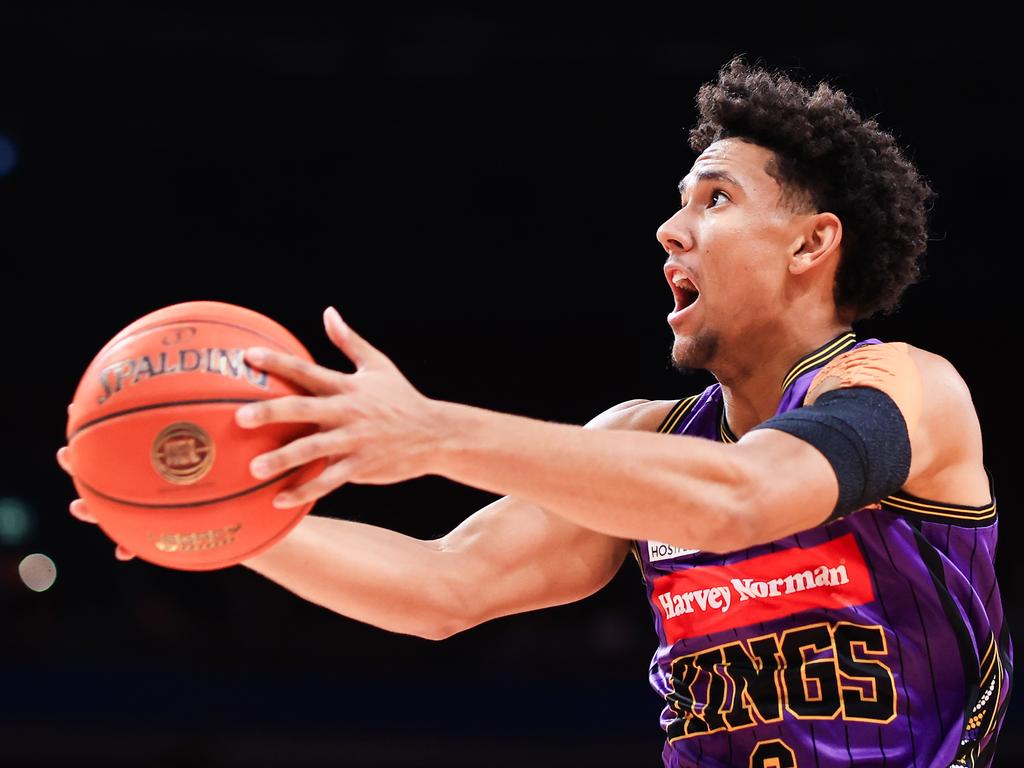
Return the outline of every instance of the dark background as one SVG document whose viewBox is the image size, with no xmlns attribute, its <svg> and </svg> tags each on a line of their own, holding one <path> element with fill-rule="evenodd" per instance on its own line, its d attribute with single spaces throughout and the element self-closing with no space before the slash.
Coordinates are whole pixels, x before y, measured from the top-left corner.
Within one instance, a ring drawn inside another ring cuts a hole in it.
<svg viewBox="0 0 1024 768">
<path fill-rule="evenodd" d="M 671 304 L 654 230 L 679 204 L 675 184 L 695 159 L 685 141 L 697 88 L 735 53 L 787 69 L 810 84 L 826 78 L 893 133 L 937 191 L 926 279 L 908 291 L 899 314 L 861 324 L 858 332 L 925 347 L 952 360 L 974 393 L 1003 517 L 999 572 L 1012 628 L 1019 625 L 1018 587 L 1024 574 L 1011 549 L 1020 532 L 1005 371 L 1017 332 L 1003 303 L 1015 300 L 1017 137 L 1004 122 L 1017 99 L 1010 67 L 1010 25 L 1002 20 L 893 18 L 892 9 L 784 10 L 752 17 L 721 5 L 669 14 L 435 10 L 412 15 L 171 11 L 2 10 L 0 23 L 0 171 L 0 219 L 2 223 L 5 434 L 0 486 L 9 525 L 0 547 L 0 764 L 141 765 L 660 765 L 659 701 L 646 676 L 656 640 L 633 559 L 606 590 L 580 604 L 498 620 L 440 643 L 386 633 L 309 604 L 242 567 L 198 575 L 113 560 L 113 543 L 66 512 L 74 487 L 53 461 L 77 380 L 101 345 L 131 320 L 169 303 L 208 298 L 252 307 L 289 327 L 323 364 L 349 369 L 322 332 L 321 311 L 331 303 L 427 395 L 545 419 L 580 424 L 615 403 L 636 397 L 668 399 L 698 392 L 711 378 L 682 379 L 667 367 Z M 447 531 L 494 496 L 434 477 L 390 487 L 346 486 L 317 504 L 316 513 L 368 521 L 427 538 Z M 44 552 L 57 562 L 58 579 L 46 593 L 30 592 L 17 576 L 17 563 L 30 552 Z M 1016 765 L 1024 748 L 1003 736 L 1001 764 Z M 1022 724 L 1016 702 L 1003 733 Z"/>
</svg>

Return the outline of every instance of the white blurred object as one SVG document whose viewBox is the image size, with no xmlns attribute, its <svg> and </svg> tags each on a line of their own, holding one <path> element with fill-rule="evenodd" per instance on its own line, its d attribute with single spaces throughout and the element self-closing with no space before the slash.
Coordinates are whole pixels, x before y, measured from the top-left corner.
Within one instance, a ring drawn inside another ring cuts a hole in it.
<svg viewBox="0 0 1024 768">
<path fill-rule="evenodd" d="M 37 592 L 45 591 L 53 585 L 56 579 L 56 565 L 52 559 L 42 553 L 35 553 L 27 556 L 19 563 L 18 570 L 21 578 L 27 587 Z"/>
</svg>

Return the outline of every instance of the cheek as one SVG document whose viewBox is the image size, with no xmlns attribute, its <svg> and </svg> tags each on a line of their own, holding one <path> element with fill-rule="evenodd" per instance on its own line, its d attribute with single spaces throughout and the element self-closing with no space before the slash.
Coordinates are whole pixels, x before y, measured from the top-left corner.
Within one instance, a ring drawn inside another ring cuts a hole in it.
<svg viewBox="0 0 1024 768">
<path fill-rule="evenodd" d="M 714 279 L 708 283 L 707 306 L 726 322 L 731 318 L 746 320 L 752 318 L 762 318 L 776 310 L 785 300 L 784 283 L 780 281 L 776 271 L 765 269 L 749 263 L 738 263 L 714 275 Z"/>
<path fill-rule="evenodd" d="M 704 267 L 704 281 L 709 307 L 724 314 L 746 318 L 763 314 L 766 309 L 779 306 L 785 299 L 787 286 L 785 268 L 779 257 L 785 250 L 779 245 L 777 232 L 772 227 L 733 228 L 720 233 L 702 255 Z"/>
<path fill-rule="evenodd" d="M 715 259 L 713 269 L 707 270 L 706 278 L 709 286 L 713 288 L 716 295 L 736 297 L 749 296 L 753 299 L 762 294 L 775 283 L 776 277 L 763 261 L 750 258 L 748 253 L 740 251 L 735 257 Z"/>
<path fill-rule="evenodd" d="M 777 300 L 784 295 L 786 283 L 786 273 L 781 250 L 769 241 L 762 241 L 748 252 L 749 257 L 744 263 L 734 265 L 734 272 L 737 282 L 743 281 L 744 289 L 752 303 Z"/>
</svg>

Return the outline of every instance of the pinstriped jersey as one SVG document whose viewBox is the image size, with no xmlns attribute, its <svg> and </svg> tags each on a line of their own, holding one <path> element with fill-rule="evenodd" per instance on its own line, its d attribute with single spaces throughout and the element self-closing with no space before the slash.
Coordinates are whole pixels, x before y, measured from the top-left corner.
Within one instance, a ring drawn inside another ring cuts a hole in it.
<svg viewBox="0 0 1024 768">
<path fill-rule="evenodd" d="M 776 541 L 727 554 L 698 551 L 654 541 L 634 542 L 659 642 L 650 667 L 650 683 L 666 702 L 660 721 L 667 737 L 663 753 L 666 768 L 689 766 L 797 767 L 849 765 L 930 766 L 990 766 L 1010 692 L 1012 649 L 994 569 L 998 528 L 993 479 L 989 473 L 991 502 L 979 508 L 920 498 L 901 491 L 842 518 Z M 676 402 L 658 432 L 696 436 L 727 443 L 737 440 L 727 425 L 720 385 L 714 384 L 698 395 Z M 784 379 L 778 414 L 801 406 L 815 373 L 838 355 L 879 339 L 858 340 L 850 331 L 798 360 Z"/>
</svg>

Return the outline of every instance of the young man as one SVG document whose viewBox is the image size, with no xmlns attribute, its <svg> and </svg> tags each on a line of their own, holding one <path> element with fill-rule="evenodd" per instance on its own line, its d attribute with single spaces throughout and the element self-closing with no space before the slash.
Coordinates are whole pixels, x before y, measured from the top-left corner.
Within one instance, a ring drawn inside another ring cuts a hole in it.
<svg viewBox="0 0 1024 768">
<path fill-rule="evenodd" d="M 732 61 L 698 95 L 701 119 L 689 138 L 698 158 L 680 185 L 681 208 L 657 231 L 677 309 L 670 316 L 675 367 L 710 369 L 719 383 L 681 401 L 630 401 L 607 410 L 582 429 L 424 398 L 386 357 L 346 326 L 332 308 L 325 313 L 326 332 L 358 369 L 347 375 L 267 350 L 248 350 L 249 363 L 299 383 L 314 395 L 266 401 L 239 409 L 237 423 L 249 429 L 276 422 L 316 422 L 321 430 L 253 461 L 253 476 L 265 479 L 324 456 L 333 461 L 319 477 L 279 498 L 280 506 L 296 506 L 350 482 L 382 485 L 433 473 L 504 496 L 437 541 L 420 541 L 373 526 L 311 516 L 248 566 L 311 601 L 386 629 L 440 639 L 495 617 L 577 600 L 605 586 L 631 549 L 642 569 L 658 637 L 650 682 L 664 698 L 665 765 L 780 766 L 832 764 L 841 759 L 903 765 L 989 765 L 1009 694 L 1013 655 L 993 568 L 997 526 L 992 482 L 982 462 L 982 438 L 969 391 L 946 359 L 906 344 L 856 338 L 852 322 L 892 307 L 915 278 L 926 242 L 925 209 L 933 194 L 887 134 L 849 108 L 845 95 L 822 84 L 812 93 L 783 76 Z M 78 499 L 71 512 L 89 520 Z"/>
</svg>

